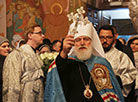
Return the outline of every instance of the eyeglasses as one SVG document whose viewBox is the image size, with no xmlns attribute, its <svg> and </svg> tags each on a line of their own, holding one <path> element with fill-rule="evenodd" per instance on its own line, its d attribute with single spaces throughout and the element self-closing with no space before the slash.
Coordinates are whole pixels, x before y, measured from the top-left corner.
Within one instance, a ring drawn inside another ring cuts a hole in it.
<svg viewBox="0 0 138 102">
<path fill-rule="evenodd" d="M 33 32 L 33 34 L 44 35 L 41 31 L 39 32 Z"/>
<path fill-rule="evenodd" d="M 105 36 L 107 37 L 103 36 L 99 36 L 99 38 L 102 40 L 107 39 L 105 40 L 110 40 L 114 37 L 112 36 Z"/>
</svg>

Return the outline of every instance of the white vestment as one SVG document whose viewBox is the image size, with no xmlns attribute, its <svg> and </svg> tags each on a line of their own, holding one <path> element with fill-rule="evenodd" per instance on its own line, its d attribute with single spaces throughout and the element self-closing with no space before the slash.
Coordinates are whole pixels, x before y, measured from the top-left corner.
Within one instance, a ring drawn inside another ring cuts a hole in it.
<svg viewBox="0 0 138 102">
<path fill-rule="evenodd" d="M 41 67 L 43 64 L 43 63 L 38 54 L 36 54 L 32 48 L 27 44 L 24 45 L 19 48 L 20 49 L 15 50 L 8 55 L 5 61 L 3 71 L 3 102 L 43 102 L 43 83 L 42 79 L 44 75 L 43 76 L 43 72 L 41 68 Z"/>
<path fill-rule="evenodd" d="M 121 76 L 120 77 L 122 81 L 123 87 L 123 95 L 126 97 L 130 91 L 131 89 L 131 85 L 135 79 L 136 77 L 137 71 L 129 57 L 124 53 L 118 50 L 114 47 L 113 47 L 109 50 L 111 51 L 106 52 L 105 55 L 106 58 L 110 63 L 114 71 L 115 75 Z"/>
</svg>

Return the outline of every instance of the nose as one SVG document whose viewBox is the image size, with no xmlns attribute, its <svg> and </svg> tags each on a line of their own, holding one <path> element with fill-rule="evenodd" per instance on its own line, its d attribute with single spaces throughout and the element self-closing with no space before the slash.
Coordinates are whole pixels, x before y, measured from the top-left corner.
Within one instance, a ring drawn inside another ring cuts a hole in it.
<svg viewBox="0 0 138 102">
<path fill-rule="evenodd" d="M 10 50 L 10 47 L 7 46 L 6 49 L 9 50 Z"/>
<path fill-rule="evenodd" d="M 103 42 L 106 42 L 108 40 L 105 38 L 104 37 Z"/>
<path fill-rule="evenodd" d="M 42 37 L 45 38 L 45 36 L 46 35 L 42 34 Z"/>
<path fill-rule="evenodd" d="M 8 53 L 9 52 L 11 51 L 10 47 L 6 47 L 5 49 Z"/>
<path fill-rule="evenodd" d="M 84 45 L 84 41 L 85 40 L 81 39 L 80 44 L 83 45 Z"/>
</svg>

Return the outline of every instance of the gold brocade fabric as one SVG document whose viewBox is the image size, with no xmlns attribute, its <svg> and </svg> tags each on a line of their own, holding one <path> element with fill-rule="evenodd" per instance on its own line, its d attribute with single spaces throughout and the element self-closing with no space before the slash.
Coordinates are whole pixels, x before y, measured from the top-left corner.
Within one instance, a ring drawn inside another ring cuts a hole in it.
<svg viewBox="0 0 138 102">
<path fill-rule="evenodd" d="M 98 91 L 102 91 L 100 90 L 108 88 L 106 89 L 112 89 L 113 87 L 110 80 L 110 77 L 108 69 L 106 68 L 107 67 L 101 64 L 94 64 L 94 67 L 91 72 L 90 72 L 93 79 L 96 87 Z"/>
<path fill-rule="evenodd" d="M 20 49 L 12 51 L 11 53 L 6 59 L 4 64 L 3 77 L 3 102 L 43 102 L 43 83 L 41 78 L 45 75 L 43 75 L 43 70 L 42 72 L 41 67 L 43 63 L 39 57 L 33 50 L 29 45 L 25 44 Z"/>
</svg>

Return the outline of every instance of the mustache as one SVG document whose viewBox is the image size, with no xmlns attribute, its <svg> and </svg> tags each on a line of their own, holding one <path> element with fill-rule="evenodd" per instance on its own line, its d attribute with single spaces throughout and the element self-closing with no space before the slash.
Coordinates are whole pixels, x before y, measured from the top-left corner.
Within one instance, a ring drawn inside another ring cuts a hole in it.
<svg viewBox="0 0 138 102">
<path fill-rule="evenodd" d="M 89 48 L 85 46 L 80 46 L 79 49 L 84 48 Z"/>
<path fill-rule="evenodd" d="M 109 44 L 106 42 L 104 42 L 102 45 Z"/>
</svg>

